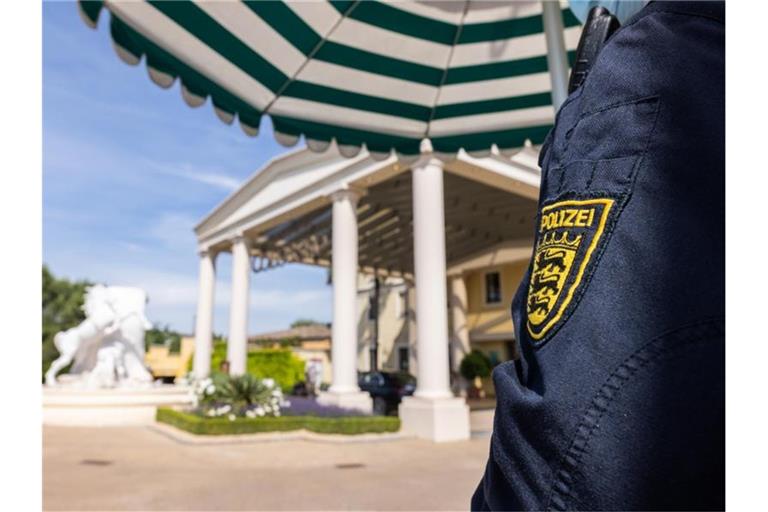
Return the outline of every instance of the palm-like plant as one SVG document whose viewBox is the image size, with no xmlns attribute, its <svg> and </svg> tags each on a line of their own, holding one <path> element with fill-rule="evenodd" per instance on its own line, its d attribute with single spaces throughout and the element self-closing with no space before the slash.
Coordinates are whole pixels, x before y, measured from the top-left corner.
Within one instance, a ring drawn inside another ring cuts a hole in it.
<svg viewBox="0 0 768 512">
<path fill-rule="evenodd" d="M 273 389 L 267 386 L 262 380 L 255 378 L 249 374 L 245 374 L 240 376 L 230 377 L 219 387 L 219 398 L 229 403 L 237 409 L 240 409 L 269 402 L 272 396 Z"/>
<path fill-rule="evenodd" d="M 261 416 L 280 416 L 280 406 L 287 404 L 283 400 L 282 392 L 272 379 L 259 379 L 249 374 L 237 376 L 231 376 L 223 374 L 219 374 L 199 382 L 196 390 L 199 412 L 206 416 L 216 416 L 229 415 L 231 419 L 238 416 L 256 417 Z"/>
</svg>

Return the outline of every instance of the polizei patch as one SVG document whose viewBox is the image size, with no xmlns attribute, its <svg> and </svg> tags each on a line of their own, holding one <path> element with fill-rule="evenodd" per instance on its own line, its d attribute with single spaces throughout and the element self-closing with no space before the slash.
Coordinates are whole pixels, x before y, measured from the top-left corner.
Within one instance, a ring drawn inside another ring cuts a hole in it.
<svg viewBox="0 0 768 512">
<path fill-rule="evenodd" d="M 614 204 L 614 199 L 600 198 L 599 199 L 567 200 L 548 205 L 542 208 L 539 229 L 527 299 L 527 330 L 534 340 L 541 340 L 562 319 L 566 310 L 584 279 L 585 274 L 605 229 L 609 214 Z"/>
</svg>

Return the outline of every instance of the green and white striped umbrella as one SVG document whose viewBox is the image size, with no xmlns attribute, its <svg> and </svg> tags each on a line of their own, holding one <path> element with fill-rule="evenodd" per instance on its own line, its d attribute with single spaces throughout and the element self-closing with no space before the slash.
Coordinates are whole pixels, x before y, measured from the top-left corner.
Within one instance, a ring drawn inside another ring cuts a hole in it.
<svg viewBox="0 0 768 512">
<path fill-rule="evenodd" d="M 271 116 L 278 141 L 293 146 L 303 134 L 310 149 L 323 152 L 334 138 L 343 154 L 351 157 L 364 145 L 375 156 L 386 157 L 393 149 L 404 159 L 418 154 L 421 139 L 429 138 L 436 153 L 452 155 L 462 148 L 472 153 L 485 153 L 495 144 L 501 151 L 521 147 L 527 139 L 541 143 L 554 120 L 541 1 L 428 1 L 388 3 L 376 1 L 107 1 L 80 1 L 82 18 L 94 28 L 104 7 L 111 13 L 111 34 L 118 56 L 134 66 L 144 57 L 152 81 L 165 88 L 179 79 L 184 100 L 191 106 L 201 106 L 209 95 L 218 117 L 227 124 L 237 119 L 247 134 L 256 136 L 262 115 Z M 568 8 L 561 5 L 565 45 L 571 60 L 581 29 Z"/>
</svg>

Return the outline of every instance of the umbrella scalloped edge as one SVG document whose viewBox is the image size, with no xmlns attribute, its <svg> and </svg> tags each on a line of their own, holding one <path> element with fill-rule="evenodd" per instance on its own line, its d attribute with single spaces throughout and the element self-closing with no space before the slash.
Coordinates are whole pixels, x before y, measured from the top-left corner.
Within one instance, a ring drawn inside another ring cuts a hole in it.
<svg viewBox="0 0 768 512">
<path fill-rule="evenodd" d="M 365 148 L 374 159 L 381 160 L 390 157 L 393 151 L 401 162 L 412 163 L 419 158 L 421 139 L 412 138 L 293 118 L 262 112 L 175 57 L 140 34 L 110 11 L 110 30 L 113 47 L 120 60 L 132 66 L 139 65 L 143 58 L 149 78 L 158 86 L 168 89 L 178 80 L 183 101 L 192 108 L 201 107 L 210 96 L 215 115 L 224 123 L 231 125 L 236 117 L 242 130 L 246 135 L 254 137 L 258 135 L 262 115 L 269 115 L 272 119 L 276 141 L 286 147 L 295 146 L 303 137 L 309 150 L 320 153 L 335 145 L 342 156 L 352 158 Z M 526 145 L 542 143 L 552 125 L 545 125 L 489 132 L 468 133 L 432 138 L 431 143 L 436 157 L 446 161 L 454 159 L 461 149 L 476 157 L 488 156 L 495 151 L 507 154 Z M 104 4 L 103 0 L 79 0 L 77 4 L 80 16 L 86 25 L 96 30 Z"/>
</svg>

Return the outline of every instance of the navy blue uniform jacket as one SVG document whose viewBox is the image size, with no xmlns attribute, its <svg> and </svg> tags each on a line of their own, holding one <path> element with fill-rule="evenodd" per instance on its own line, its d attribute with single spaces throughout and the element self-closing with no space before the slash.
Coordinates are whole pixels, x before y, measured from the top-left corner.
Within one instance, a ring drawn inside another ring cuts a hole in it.
<svg viewBox="0 0 768 512">
<path fill-rule="evenodd" d="M 489 461 L 471 504 L 473 510 L 568 509 L 724 509 L 724 70 L 725 16 L 722 2 L 651 2 L 609 38 L 582 87 L 570 95 L 557 114 L 556 124 L 541 150 L 542 182 L 533 259 L 511 306 L 522 358 L 499 365 L 493 372 L 497 401 Z"/>
</svg>

